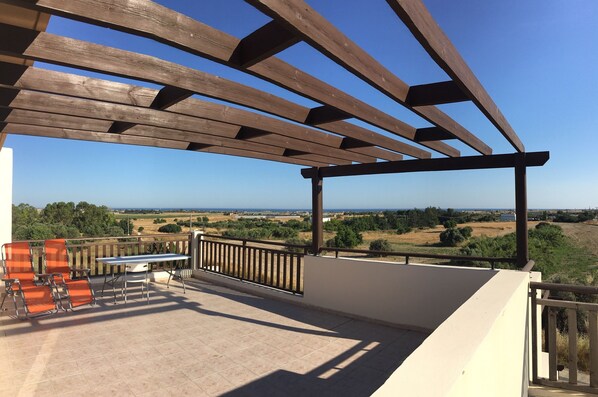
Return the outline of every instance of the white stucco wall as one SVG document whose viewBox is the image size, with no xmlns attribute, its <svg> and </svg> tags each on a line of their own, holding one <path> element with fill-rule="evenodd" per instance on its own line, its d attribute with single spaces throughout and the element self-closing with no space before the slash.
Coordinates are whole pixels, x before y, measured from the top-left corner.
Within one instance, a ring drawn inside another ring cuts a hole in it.
<svg viewBox="0 0 598 397">
<path fill-rule="evenodd" d="M 11 148 L 3 147 L 0 150 L 0 246 L 5 243 L 12 242 L 12 206 L 13 162 L 13 153 Z"/>
<path fill-rule="evenodd" d="M 527 396 L 528 376 L 527 346 L 529 318 L 528 302 L 529 274 L 515 271 L 500 271 L 430 335 L 403 363 L 374 395 L 378 397 L 403 395 L 416 397 L 441 396 L 465 397 L 470 396 Z"/>
<path fill-rule="evenodd" d="M 307 256 L 305 260 L 304 291 L 304 302 L 311 305 L 398 325 L 404 327 L 429 331 L 436 328 L 483 285 L 498 272 L 487 269 L 412 264 L 408 265 L 387 262 Z"/>
</svg>

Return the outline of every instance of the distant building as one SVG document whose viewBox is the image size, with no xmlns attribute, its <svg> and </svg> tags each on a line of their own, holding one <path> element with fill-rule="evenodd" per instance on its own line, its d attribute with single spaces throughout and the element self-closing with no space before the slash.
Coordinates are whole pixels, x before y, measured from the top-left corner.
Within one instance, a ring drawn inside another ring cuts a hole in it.
<svg viewBox="0 0 598 397">
<path fill-rule="evenodd" d="M 516 221 L 516 217 L 515 213 L 502 213 L 504 214 L 500 214 L 500 216 L 499 220 L 502 222 Z"/>
</svg>

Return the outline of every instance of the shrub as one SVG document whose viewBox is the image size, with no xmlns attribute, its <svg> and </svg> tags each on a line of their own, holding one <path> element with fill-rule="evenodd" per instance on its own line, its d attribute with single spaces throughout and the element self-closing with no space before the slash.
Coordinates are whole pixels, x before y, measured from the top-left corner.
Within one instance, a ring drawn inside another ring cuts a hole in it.
<svg viewBox="0 0 598 397">
<path fill-rule="evenodd" d="M 406 223 L 402 222 L 400 222 L 397 226 L 397 234 L 403 234 L 408 233 L 412 231 L 412 228 L 407 225 Z"/>
<path fill-rule="evenodd" d="M 457 226 L 457 222 L 453 220 L 448 220 L 444 222 L 443 225 L 445 229 L 456 228 Z"/>
<path fill-rule="evenodd" d="M 462 228 L 459 228 L 460 233 L 462 234 L 465 239 L 467 239 L 471 237 L 473 231 L 472 227 L 468 226 L 466 226 Z"/>
<path fill-rule="evenodd" d="M 335 237 L 331 239 L 326 242 L 326 246 L 330 247 L 343 248 L 352 248 L 358 245 L 363 242 L 363 236 L 352 229 L 348 227 L 344 226 L 340 226 Z"/>
<path fill-rule="evenodd" d="M 455 228 L 449 228 L 440 233 L 440 241 L 443 245 L 450 246 L 456 246 L 461 242 L 465 241 L 465 238 L 459 229 Z"/>
<path fill-rule="evenodd" d="M 369 248 L 370 251 L 388 252 L 392 251 L 392 247 L 388 240 L 384 239 L 376 239 L 370 243 Z M 377 256 L 384 256 L 379 254 L 378 254 Z"/>
<path fill-rule="evenodd" d="M 306 240 L 296 237 L 286 239 L 285 244 L 294 245 L 312 246 L 311 245 L 311 240 Z M 287 246 L 284 248 L 288 251 L 293 252 L 304 252 L 304 249 L 296 247 Z"/>
<path fill-rule="evenodd" d="M 181 226 L 174 224 L 166 224 L 168 225 L 164 225 L 159 228 L 158 231 L 164 233 L 180 233 L 182 230 Z"/>
<path fill-rule="evenodd" d="M 167 221 L 163 218 L 156 218 L 155 220 L 154 218 L 153 224 L 157 224 L 166 223 Z"/>
<path fill-rule="evenodd" d="M 138 226 L 138 231 L 139 233 L 143 232 L 144 228 L 145 227 L 141 226 L 139 228 Z"/>
</svg>

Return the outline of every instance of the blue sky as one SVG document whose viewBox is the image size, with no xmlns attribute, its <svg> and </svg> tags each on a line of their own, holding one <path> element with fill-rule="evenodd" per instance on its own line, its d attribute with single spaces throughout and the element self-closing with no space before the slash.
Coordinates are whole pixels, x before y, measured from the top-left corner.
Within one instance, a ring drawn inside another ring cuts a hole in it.
<svg viewBox="0 0 598 397">
<path fill-rule="evenodd" d="M 550 151 L 551 158 L 545 167 L 528 169 L 529 208 L 598 208 L 598 28 L 598 2 L 591 0 L 466 1 L 423 0 L 427 7 L 502 111 L 529 151 Z M 13 202 L 41 206 L 54 201 L 84 201 L 116 207 L 287 208 L 310 208 L 311 182 L 302 178 L 298 166 L 219 155 L 121 145 L 9 135 L 4 145 L 14 149 L 14 175 Z M 334 178 L 324 180 L 324 208 L 406 208 L 431 206 L 461 208 L 512 208 L 514 204 L 513 170 L 485 170 Z M 447 80 L 445 73 L 431 60 L 383 0 L 348 0 L 344 1 L 312 0 L 307 2 L 408 84 L 413 85 Z M 49 32 L 157 56 L 265 90 L 310 107 L 318 104 L 242 73 L 149 40 L 53 17 L 48 28 Z M 429 124 L 370 87 L 305 44 L 301 43 L 279 54 L 286 61 L 417 127 L 425 127 Z M 178 0 L 160 2 L 234 36 L 243 37 L 270 20 L 242 1 L 232 0 L 192 2 Z M 440 106 L 443 110 L 491 146 L 496 154 L 514 152 L 509 144 L 470 102 Z M 476 154 L 465 145 L 451 141 L 465 155 Z M 42 67 L 73 72 L 67 68 L 37 63 Z M 76 71 L 82 74 L 107 78 L 100 75 Z M 143 82 L 129 81 L 133 84 L 151 86 Z"/>
</svg>

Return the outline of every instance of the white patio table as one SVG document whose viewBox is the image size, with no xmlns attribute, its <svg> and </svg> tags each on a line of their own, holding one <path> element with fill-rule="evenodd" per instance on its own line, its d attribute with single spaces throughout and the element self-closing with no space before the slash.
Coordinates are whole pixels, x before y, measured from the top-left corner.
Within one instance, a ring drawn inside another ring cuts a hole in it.
<svg viewBox="0 0 598 397">
<path fill-rule="evenodd" d="M 151 263 L 164 262 L 170 262 L 170 268 L 164 270 L 169 274 L 167 285 L 169 289 L 169 281 L 174 278 L 182 282 L 184 293 L 186 293 L 184 279 L 180 273 L 182 261 L 189 260 L 192 256 L 169 253 L 163 254 L 150 254 L 112 257 L 100 258 L 96 260 L 110 267 L 110 278 L 108 278 L 108 272 L 104 271 L 104 281 L 101 295 L 104 296 L 104 291 L 107 283 L 112 286 L 115 303 L 116 303 L 116 298 L 115 283 L 122 277 L 126 277 L 126 266 L 124 274 L 115 274 L 115 269 L 119 266 L 127 264 L 134 264 L 139 265 L 144 264 L 148 264 L 148 270 Z M 178 269 L 180 274 L 175 274 Z"/>
</svg>

